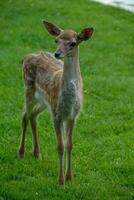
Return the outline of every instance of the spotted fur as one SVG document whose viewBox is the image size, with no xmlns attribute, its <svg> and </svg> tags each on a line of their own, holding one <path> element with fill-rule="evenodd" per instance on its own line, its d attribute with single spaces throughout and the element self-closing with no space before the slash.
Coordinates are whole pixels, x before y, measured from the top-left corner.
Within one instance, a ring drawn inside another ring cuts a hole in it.
<svg viewBox="0 0 134 200">
<path fill-rule="evenodd" d="M 64 144 L 62 136 L 63 136 L 63 128 L 64 128 L 67 140 L 66 143 L 67 158 L 66 173 L 66 179 L 67 181 L 72 179 L 71 160 L 71 154 L 73 142 L 72 141 L 72 137 L 75 120 L 81 108 L 82 104 L 82 98 L 83 94 L 82 89 L 82 81 L 80 69 L 79 58 L 79 48 L 78 46 L 80 42 L 88 39 L 92 35 L 93 29 L 89 28 L 84 29 L 81 33 L 77 33 L 71 30 L 66 30 L 64 31 L 55 25 L 45 21 L 43 21 L 44 24 L 49 33 L 56 37 L 57 43 L 57 48 L 55 56 L 61 58 L 65 57 L 63 61 L 56 59 L 52 53 L 42 51 L 26 55 L 23 61 L 23 73 L 25 85 L 25 101 L 24 112 L 22 118 L 22 130 L 21 141 L 19 149 L 19 157 L 24 158 L 25 140 L 26 130 L 29 120 L 31 125 L 33 140 L 33 153 L 36 158 L 40 159 L 41 157 L 40 148 L 38 138 L 36 123 L 36 116 L 43 111 L 48 107 L 50 112 L 51 112 L 57 140 L 57 145 L 59 164 L 59 179 L 58 177 L 59 184 L 63 185 L 64 183 L 63 162 Z"/>
</svg>

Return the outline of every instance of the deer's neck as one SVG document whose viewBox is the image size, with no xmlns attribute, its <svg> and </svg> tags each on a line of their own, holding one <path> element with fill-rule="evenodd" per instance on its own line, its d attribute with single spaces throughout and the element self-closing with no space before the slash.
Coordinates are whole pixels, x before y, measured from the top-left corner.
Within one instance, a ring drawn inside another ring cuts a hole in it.
<svg viewBox="0 0 134 200">
<path fill-rule="evenodd" d="M 71 55 L 65 57 L 64 60 L 64 65 L 63 76 L 63 80 L 66 82 L 70 82 L 70 80 L 73 80 L 80 81 L 81 77 L 80 71 L 79 56 L 79 51 L 78 47 L 75 47 L 75 48 Z"/>
</svg>

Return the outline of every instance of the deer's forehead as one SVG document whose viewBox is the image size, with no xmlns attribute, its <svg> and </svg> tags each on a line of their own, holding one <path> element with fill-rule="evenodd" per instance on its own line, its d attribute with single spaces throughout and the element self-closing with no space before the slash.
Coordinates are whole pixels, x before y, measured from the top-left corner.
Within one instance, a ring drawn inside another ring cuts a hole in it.
<svg viewBox="0 0 134 200">
<path fill-rule="evenodd" d="M 61 39 L 68 40 L 72 40 L 70 39 L 76 38 L 77 34 L 75 31 L 70 30 L 66 30 L 64 31 L 60 34 L 58 38 Z"/>
</svg>

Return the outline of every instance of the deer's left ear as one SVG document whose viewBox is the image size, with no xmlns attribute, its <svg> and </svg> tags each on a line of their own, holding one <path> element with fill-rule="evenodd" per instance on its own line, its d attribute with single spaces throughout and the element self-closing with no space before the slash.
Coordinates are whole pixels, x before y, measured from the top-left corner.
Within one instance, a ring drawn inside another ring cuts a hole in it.
<svg viewBox="0 0 134 200">
<path fill-rule="evenodd" d="M 77 38 L 78 42 L 85 41 L 89 39 L 92 35 L 94 30 L 91 26 L 90 28 L 86 28 L 84 29 L 79 33 L 78 34 Z"/>
<path fill-rule="evenodd" d="M 57 26 L 51 23 L 44 20 L 43 19 L 43 23 L 45 27 L 51 35 L 56 36 L 57 36 L 61 33 L 62 29 L 61 29 Z"/>
</svg>

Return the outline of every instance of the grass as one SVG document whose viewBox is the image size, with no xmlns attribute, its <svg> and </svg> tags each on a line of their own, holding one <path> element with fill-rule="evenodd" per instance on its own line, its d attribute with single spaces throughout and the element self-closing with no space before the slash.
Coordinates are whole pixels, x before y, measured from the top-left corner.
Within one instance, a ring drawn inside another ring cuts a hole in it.
<svg viewBox="0 0 134 200">
<path fill-rule="evenodd" d="M 73 200 L 130 200 L 134 199 L 134 44 L 134 15 L 129 12 L 91 2 L 87 0 L 72 1 L 48 0 L 50 1 L 26 0 L 21 1 L 13 0 L 0 1 L 0 200 Z M 30 129 L 28 130 L 26 144 L 26 155 L 23 161 L 18 160 L 17 155 L 21 129 L 21 117 L 23 101 L 24 86 L 23 86 L 21 61 L 24 55 L 30 52 L 41 50 L 54 51 L 55 47 L 54 41 L 43 28 L 41 21 L 43 18 L 47 19 L 63 28 L 71 28 L 78 31 L 85 27 L 90 25 L 95 27 L 95 33 L 91 41 L 82 43 L 80 57 L 82 74 L 84 82 L 84 103 L 83 110 L 77 122 L 74 134 L 73 167 L 74 169 L 74 179 L 72 183 L 66 184 L 64 189 L 57 186 L 57 158 L 55 136 L 49 112 L 40 116 L 39 128 L 41 149 L 43 157 L 43 161 L 36 161 L 31 154 L 31 138 Z"/>
</svg>

